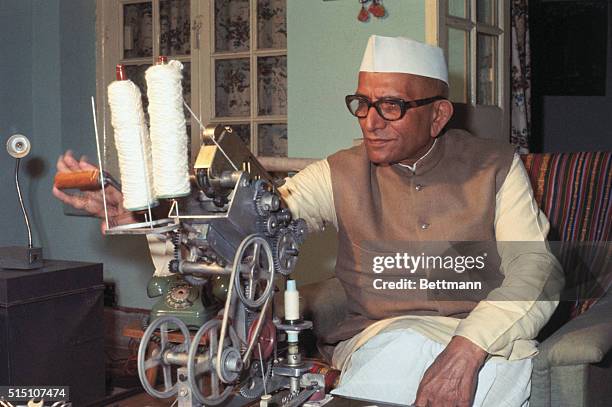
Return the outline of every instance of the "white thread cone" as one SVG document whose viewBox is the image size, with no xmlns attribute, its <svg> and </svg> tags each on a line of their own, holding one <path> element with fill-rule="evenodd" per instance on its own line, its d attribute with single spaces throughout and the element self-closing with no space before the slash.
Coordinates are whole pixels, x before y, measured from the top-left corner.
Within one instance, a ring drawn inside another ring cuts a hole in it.
<svg viewBox="0 0 612 407">
<path fill-rule="evenodd" d="M 123 195 L 124 199 L 123 204 L 126 209 L 132 211 L 145 209 L 149 206 L 157 205 L 154 195 L 150 142 L 142 105 L 141 94 L 137 86 L 129 80 L 113 81 L 108 87 L 108 96 L 111 113 L 111 120 L 114 130 L 114 138 L 118 156 Z"/>
<path fill-rule="evenodd" d="M 183 111 L 183 95 L 181 82 L 183 65 L 178 61 L 173 60 L 166 64 L 155 65 L 147 69 L 145 76 L 147 83 L 147 93 L 149 101 L 150 133 L 151 138 L 155 195 L 159 198 L 172 198 L 188 195 L 190 191 L 187 149 L 188 139 L 186 129 L 185 117 Z"/>
</svg>

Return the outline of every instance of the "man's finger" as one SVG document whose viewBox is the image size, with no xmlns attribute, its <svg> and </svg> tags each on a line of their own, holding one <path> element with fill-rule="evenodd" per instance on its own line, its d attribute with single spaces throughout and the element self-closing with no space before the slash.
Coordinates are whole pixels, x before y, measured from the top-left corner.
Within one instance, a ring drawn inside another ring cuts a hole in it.
<svg viewBox="0 0 612 407">
<path fill-rule="evenodd" d="M 88 162 L 88 160 L 86 156 L 84 154 L 80 159 L 78 163 L 79 164 L 80 170 L 93 170 L 98 169 L 98 167 Z"/>
<path fill-rule="evenodd" d="M 64 161 L 68 168 L 72 171 L 78 171 L 80 170 L 78 161 L 74 158 L 71 151 L 70 150 L 65 153 L 64 157 Z"/>
<path fill-rule="evenodd" d="M 420 387 L 417 392 L 416 401 L 415 399 L 414 406 L 417 407 L 427 407 L 429 404 L 429 398 L 427 394 L 426 396 L 426 392 L 422 391 Z"/>
<path fill-rule="evenodd" d="M 86 171 L 91 170 L 97 170 L 98 168 L 98 167 L 90 163 L 81 161 L 80 163 L 79 161 L 80 170 Z"/>
<path fill-rule="evenodd" d="M 65 161 L 64 155 L 63 154 L 59 156 L 57 161 L 56 166 L 58 172 L 70 172 L 70 170 L 66 164 Z"/>
<path fill-rule="evenodd" d="M 107 197 L 107 202 L 113 204 L 113 205 L 122 206 L 123 200 L 123 194 L 115 188 L 110 186 L 105 188 L 106 193 Z"/>
<path fill-rule="evenodd" d="M 54 186 L 52 192 L 54 196 L 62 202 L 68 205 L 73 206 L 77 203 L 78 197 L 68 194 L 62 191 L 55 187 Z"/>
<path fill-rule="evenodd" d="M 77 209 L 84 209 L 91 213 L 93 209 L 90 204 L 94 201 L 88 196 L 84 195 L 71 195 L 64 192 L 60 190 L 53 186 L 53 193 L 58 199 L 64 203 L 69 205 Z"/>
</svg>

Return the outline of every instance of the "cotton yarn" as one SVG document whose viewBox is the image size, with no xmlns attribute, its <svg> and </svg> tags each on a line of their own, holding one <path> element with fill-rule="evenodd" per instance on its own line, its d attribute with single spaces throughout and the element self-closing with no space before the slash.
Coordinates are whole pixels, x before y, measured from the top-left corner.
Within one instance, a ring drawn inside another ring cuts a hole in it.
<svg viewBox="0 0 612 407">
<path fill-rule="evenodd" d="M 152 154 L 155 194 L 157 198 L 173 198 L 188 195 L 190 190 L 187 147 L 188 139 L 186 129 L 185 117 L 183 111 L 183 97 L 181 81 L 183 65 L 179 61 L 173 60 L 168 63 L 155 65 L 148 68 L 145 74 L 149 104 L 148 110 L 150 119 L 150 134 L 152 149 Z"/>
<path fill-rule="evenodd" d="M 114 138 L 118 157 L 123 196 L 125 209 L 132 211 L 140 210 L 157 205 L 154 194 L 150 142 L 142 105 L 141 93 L 137 86 L 130 80 L 113 81 L 108 87 L 108 97 L 111 113 L 111 122 L 114 129 Z"/>
</svg>

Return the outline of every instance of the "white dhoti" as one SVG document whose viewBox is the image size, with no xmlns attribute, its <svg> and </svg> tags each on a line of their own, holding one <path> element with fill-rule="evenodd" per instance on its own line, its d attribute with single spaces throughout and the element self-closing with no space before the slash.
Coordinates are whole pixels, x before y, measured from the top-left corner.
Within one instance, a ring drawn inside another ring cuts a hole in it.
<svg viewBox="0 0 612 407">
<path fill-rule="evenodd" d="M 409 405 L 415 401 L 420 381 L 427 369 L 446 345 L 430 338 L 410 327 L 418 321 L 414 319 L 403 320 L 371 327 L 355 337 L 341 343 L 336 348 L 333 359 L 334 365 L 342 370 L 340 384 L 332 394 L 353 398 L 394 404 Z M 510 360 L 500 357 L 491 357 L 485 364 L 479 373 L 476 393 L 473 406 L 507 406 L 518 407 L 528 405 L 528 399 L 530 394 L 532 363 L 530 358 Z"/>
</svg>

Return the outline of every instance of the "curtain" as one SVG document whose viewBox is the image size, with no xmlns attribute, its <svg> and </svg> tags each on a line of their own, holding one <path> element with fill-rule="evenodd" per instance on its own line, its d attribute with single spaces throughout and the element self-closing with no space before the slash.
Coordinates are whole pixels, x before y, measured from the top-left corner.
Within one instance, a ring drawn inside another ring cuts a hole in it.
<svg viewBox="0 0 612 407">
<path fill-rule="evenodd" d="M 529 40 L 528 11 L 528 0 L 512 0 L 511 24 L 512 28 L 511 51 L 512 55 L 511 84 L 512 91 L 511 96 L 511 131 L 510 142 L 518 147 L 518 153 L 529 153 L 529 143 L 531 136 L 531 64 Z"/>
</svg>

